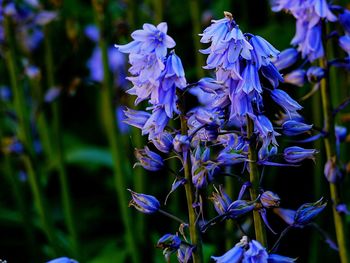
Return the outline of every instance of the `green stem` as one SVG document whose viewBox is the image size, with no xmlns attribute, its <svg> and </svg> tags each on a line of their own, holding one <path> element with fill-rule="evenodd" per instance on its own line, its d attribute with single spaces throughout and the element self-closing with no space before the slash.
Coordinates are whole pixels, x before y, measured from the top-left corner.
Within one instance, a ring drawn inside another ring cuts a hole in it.
<svg viewBox="0 0 350 263">
<path fill-rule="evenodd" d="M 331 94 L 328 77 L 321 80 L 321 92 L 322 104 L 324 120 L 325 124 L 324 129 L 327 135 L 324 139 L 324 143 L 326 151 L 327 160 L 330 160 L 332 158 L 336 158 L 335 129 L 335 121 L 332 112 L 333 109 L 331 99 Z M 336 207 L 341 201 L 338 186 L 336 183 L 329 183 L 330 191 L 332 202 L 333 215 L 340 257 L 341 263 L 348 263 L 349 261 L 346 242 L 346 236 L 344 216 L 337 212 Z M 320 59 L 320 66 L 325 69 L 328 69 L 327 62 L 327 55 Z"/>
<path fill-rule="evenodd" d="M 37 175 L 35 173 L 33 168 L 31 159 L 27 156 L 25 154 L 22 158 L 25 167 L 28 174 L 28 178 L 29 182 L 33 195 L 35 205 L 39 215 L 40 221 L 41 219 L 41 224 L 46 235 L 55 252 L 55 255 L 60 255 L 60 249 L 56 241 L 57 240 L 54 234 L 53 228 L 52 227 L 52 223 L 48 216 L 44 199 Z"/>
<path fill-rule="evenodd" d="M 55 151 L 55 156 L 61 189 L 61 196 L 63 209 L 64 213 L 65 223 L 67 227 L 71 242 L 72 251 L 75 258 L 79 258 L 80 251 L 79 247 L 78 236 L 74 220 L 74 216 L 71 197 L 68 183 L 67 174 L 64 162 L 64 156 L 62 144 L 62 138 L 60 118 L 60 108 L 59 103 L 60 102 L 56 101 L 51 104 L 52 109 L 53 119 L 53 131 L 51 140 L 54 145 Z M 47 25 L 44 30 L 45 32 L 45 58 L 46 72 L 47 84 L 49 89 L 55 87 L 54 72 L 54 67 L 52 53 L 52 48 L 50 38 L 50 34 L 49 25 Z"/>
<path fill-rule="evenodd" d="M 159 23 L 162 22 L 163 18 L 163 0 L 153 0 L 153 6 L 155 11 L 155 15 L 154 20 L 157 25 Z"/>
<path fill-rule="evenodd" d="M 130 214 L 128 207 L 128 200 L 126 188 L 125 175 L 122 166 L 123 162 L 122 157 L 119 153 L 119 149 L 118 145 L 121 145 L 117 131 L 115 113 L 112 101 L 113 97 L 112 88 L 110 77 L 107 48 L 104 31 L 104 18 L 105 16 L 103 8 L 100 4 L 98 0 L 91 0 L 94 8 L 95 18 L 100 31 L 99 46 L 101 50 L 102 54 L 103 70 L 104 74 L 103 85 L 101 91 L 104 118 L 105 130 L 109 144 L 113 160 L 114 176 L 114 182 L 117 194 L 123 224 L 126 232 L 125 237 L 126 246 L 129 251 L 129 255 L 131 256 L 132 262 L 136 263 L 141 262 L 139 259 L 139 254 L 137 251 L 137 244 L 133 233 Z"/>
<path fill-rule="evenodd" d="M 232 220 L 226 220 L 225 223 L 225 246 L 227 250 L 231 249 L 234 245 L 234 241 L 232 237 L 234 236 L 235 230 L 234 231 L 235 222 Z M 234 182 L 233 178 L 227 177 L 225 179 L 225 188 L 226 192 L 229 197 L 233 198 L 234 194 Z M 227 167 L 225 171 L 228 175 L 229 174 L 232 172 L 232 167 Z"/>
<path fill-rule="evenodd" d="M 192 32 L 193 40 L 193 44 L 195 49 L 196 59 L 196 69 L 197 77 L 200 78 L 204 76 L 204 72 L 202 67 L 204 66 L 204 60 L 202 54 L 199 53 L 200 48 L 201 50 L 201 45 L 199 41 L 199 36 L 197 35 L 201 33 L 200 12 L 199 1 L 197 0 L 189 0 L 189 6 L 190 10 L 193 29 L 193 34 Z"/>
<path fill-rule="evenodd" d="M 201 235 L 196 220 L 197 218 L 196 213 L 193 207 L 195 190 L 192 182 L 192 178 L 190 164 L 190 153 L 191 152 L 187 151 L 183 153 L 184 175 L 187 181 L 185 185 L 186 198 L 187 202 L 189 221 L 189 227 L 191 243 L 196 246 L 196 250 L 193 253 L 193 259 L 194 263 L 200 263 L 204 262 L 203 260 L 202 245 Z M 180 116 L 181 124 L 181 133 L 184 135 L 188 135 L 187 122 L 186 118 L 183 112 Z"/>
<path fill-rule="evenodd" d="M 250 188 L 250 195 L 252 200 L 256 200 L 258 196 L 259 190 L 259 181 L 260 183 L 259 173 L 257 165 L 257 159 L 256 142 L 254 138 L 254 124 L 252 120 L 247 116 L 247 138 L 250 142 L 249 147 L 249 154 L 248 152 L 249 160 L 250 181 L 252 185 Z M 256 239 L 258 241 L 265 247 L 267 247 L 267 243 L 266 232 L 264 224 L 258 211 L 253 210 L 253 214 L 254 224 Z"/>
</svg>

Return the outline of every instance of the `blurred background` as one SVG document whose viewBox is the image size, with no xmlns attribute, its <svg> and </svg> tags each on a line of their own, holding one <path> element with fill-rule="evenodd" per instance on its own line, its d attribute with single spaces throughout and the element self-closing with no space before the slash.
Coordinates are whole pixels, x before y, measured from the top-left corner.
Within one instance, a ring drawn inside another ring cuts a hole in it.
<svg viewBox="0 0 350 263">
<path fill-rule="evenodd" d="M 156 196 L 163 202 L 170 189 L 173 179 L 166 170 L 150 174 L 139 167 L 132 168 L 135 161 L 134 148 L 147 144 L 138 131 L 123 124 L 123 106 L 133 106 L 133 98 L 124 93 L 131 86 L 126 79 L 128 66 L 127 57 L 116 50 L 112 45 L 129 43 L 131 32 L 147 23 L 157 24 L 162 21 L 168 22 L 168 33 L 176 42 L 176 53 L 182 60 L 189 83 L 211 73 L 202 71 L 205 59 L 197 50 L 201 48 L 198 35 L 212 20 L 223 18 L 223 11 L 230 11 L 243 32 L 249 32 L 262 36 L 280 50 L 287 48 L 295 32 L 295 19 L 290 15 L 272 12 L 268 1 L 262 0 L 202 0 L 131 0 L 117 1 L 55 0 L 47 1 L 28 0 L 24 1 L 0 1 L 0 135 L 1 139 L 0 168 L 0 258 L 9 262 L 43 262 L 59 256 L 66 256 L 88 263 L 131 262 L 164 262 L 162 251 L 155 248 L 156 241 L 164 234 L 178 232 L 177 223 L 161 215 L 145 215 L 127 207 L 130 196 L 126 188 Z M 321 153 L 315 164 L 311 161 L 298 168 L 269 168 L 265 175 L 266 185 L 281 197 L 281 207 L 296 209 L 303 203 L 315 201 L 323 196 L 329 199 L 328 188 L 323 173 Z M 315 230 L 307 228 L 291 231 L 281 244 L 279 254 L 300 258 L 298 262 L 337 262 L 338 256 Z M 241 238 L 237 230 L 223 231 L 225 225 L 221 224 L 208 231 L 204 237 L 204 252 L 208 261 L 211 255 L 220 255 Z M 165 209 L 182 218 L 186 218 L 185 192 L 181 189 L 171 196 Z M 317 95 L 303 105 L 305 118 L 317 126 L 323 127 Z M 339 91 L 334 99 L 336 103 L 349 96 L 349 76 L 342 71 L 336 76 L 340 79 L 333 87 Z M 334 239 L 331 210 L 329 205 L 317 222 Z M 312 87 L 297 88 L 290 86 L 288 92 L 296 99 L 308 93 Z M 274 229 L 280 232 L 286 225 L 272 213 L 269 218 Z M 350 116 L 344 112 L 336 122 L 345 127 L 349 126 Z M 347 142 L 341 148 L 344 163 L 348 163 L 349 147 Z M 321 144 L 317 142 L 303 147 L 322 149 Z M 349 188 L 349 178 L 345 177 L 343 189 Z M 350 192 L 343 192 L 345 200 L 350 200 Z M 209 214 L 214 215 L 212 205 L 208 203 Z M 277 236 L 270 234 L 271 245 Z M 237 195 L 240 185 L 232 191 Z M 170 162 L 174 169 L 179 164 Z"/>
</svg>

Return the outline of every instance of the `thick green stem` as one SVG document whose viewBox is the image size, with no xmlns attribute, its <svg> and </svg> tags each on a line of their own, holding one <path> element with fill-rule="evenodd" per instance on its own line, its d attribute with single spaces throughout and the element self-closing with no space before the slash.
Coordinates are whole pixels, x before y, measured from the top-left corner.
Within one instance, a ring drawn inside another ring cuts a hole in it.
<svg viewBox="0 0 350 263">
<path fill-rule="evenodd" d="M 92 0 L 93 8 L 94 6 L 95 17 L 100 33 L 99 44 L 102 54 L 103 70 L 104 74 L 103 85 L 101 91 L 101 95 L 104 119 L 105 129 L 114 164 L 114 182 L 119 204 L 122 220 L 125 230 L 125 242 L 133 263 L 141 262 L 139 258 L 139 254 L 137 251 L 137 245 L 132 227 L 132 223 L 128 206 L 128 200 L 126 188 L 125 176 L 123 166 L 122 156 L 120 154 L 118 145 L 121 145 L 117 131 L 115 113 L 112 101 L 113 99 L 113 95 L 109 68 L 107 46 L 105 39 L 104 23 L 105 11 L 98 0 Z"/>
<path fill-rule="evenodd" d="M 54 101 L 51 106 L 52 110 L 53 118 L 53 129 L 52 136 L 51 140 L 54 146 L 56 166 L 59 177 L 60 184 L 61 188 L 61 195 L 62 203 L 64 214 L 65 221 L 70 237 L 72 250 L 74 258 L 79 258 L 80 251 L 78 241 L 78 237 L 74 220 L 74 215 L 73 210 L 72 203 L 64 160 L 64 156 L 62 144 L 62 138 L 60 118 L 60 107 L 58 101 Z M 46 71 L 47 85 L 49 89 L 55 87 L 54 72 L 54 67 L 52 53 L 52 48 L 50 39 L 50 35 L 49 24 L 45 28 L 45 57 Z"/>
<path fill-rule="evenodd" d="M 256 141 L 254 137 L 254 124 L 252 120 L 247 116 L 247 138 L 250 142 L 249 147 L 249 163 L 250 181 L 252 185 L 250 188 L 250 195 L 252 200 L 254 200 L 258 197 L 259 189 L 259 181 L 260 183 L 259 173 L 257 165 L 257 160 Z M 256 239 L 258 241 L 265 247 L 267 247 L 267 243 L 266 232 L 265 227 L 259 212 L 254 210 L 253 213 L 254 224 Z"/>
<path fill-rule="evenodd" d="M 199 1 L 197 0 L 189 0 L 189 6 L 191 14 L 192 23 L 193 29 L 193 35 L 192 33 L 193 38 L 193 42 L 195 50 L 196 58 L 196 65 L 197 77 L 200 78 L 204 76 L 204 72 L 202 67 L 204 66 L 204 60 L 202 54 L 199 53 L 200 48 L 201 50 L 201 45 L 199 41 L 199 36 L 197 35 L 201 33 L 201 25 Z"/>
<path fill-rule="evenodd" d="M 327 160 L 329 160 L 336 157 L 335 128 L 335 123 L 334 118 L 332 112 L 333 109 L 332 104 L 330 87 L 328 78 L 321 79 L 321 94 L 323 111 L 324 123 L 324 130 L 327 135 L 324 139 L 324 143 L 326 151 Z M 346 236 L 344 216 L 339 213 L 336 209 L 336 207 L 341 201 L 338 186 L 336 183 L 329 183 L 331 197 L 332 199 L 333 211 L 333 215 L 340 258 L 342 263 L 349 263 L 349 258 L 347 248 L 346 240 Z M 325 69 L 328 69 L 327 62 L 327 55 L 320 59 L 320 66 Z"/>
<path fill-rule="evenodd" d="M 190 152 L 187 151 L 183 153 L 184 174 L 186 181 L 185 188 L 189 220 L 189 227 L 190 233 L 191 243 L 197 247 L 193 253 L 193 259 L 194 263 L 200 263 L 204 262 L 203 260 L 202 245 L 201 234 L 198 226 L 196 221 L 197 217 L 195 210 L 193 207 L 195 190 L 192 180 L 190 158 Z M 186 116 L 182 113 L 180 117 L 181 121 L 181 133 L 186 136 L 188 133 Z"/>
</svg>

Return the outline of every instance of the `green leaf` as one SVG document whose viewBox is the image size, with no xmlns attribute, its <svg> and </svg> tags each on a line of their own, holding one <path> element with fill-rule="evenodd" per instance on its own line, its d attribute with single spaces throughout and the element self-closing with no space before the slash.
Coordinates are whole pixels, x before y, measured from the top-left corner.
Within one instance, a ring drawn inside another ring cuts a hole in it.
<svg viewBox="0 0 350 263">
<path fill-rule="evenodd" d="M 116 242 L 109 242 L 103 249 L 96 257 L 91 260 L 87 261 L 87 263 L 103 263 L 120 262 L 124 262 L 126 261 L 127 249 L 119 247 L 114 243 Z"/>
<path fill-rule="evenodd" d="M 65 159 L 68 164 L 71 164 L 80 165 L 83 167 L 87 167 L 94 168 L 98 167 L 103 166 L 111 168 L 113 167 L 113 164 L 112 157 L 109 150 L 105 148 L 103 148 L 92 146 L 82 146 L 78 148 L 68 149 L 67 149 L 65 153 L 66 153 Z"/>
</svg>

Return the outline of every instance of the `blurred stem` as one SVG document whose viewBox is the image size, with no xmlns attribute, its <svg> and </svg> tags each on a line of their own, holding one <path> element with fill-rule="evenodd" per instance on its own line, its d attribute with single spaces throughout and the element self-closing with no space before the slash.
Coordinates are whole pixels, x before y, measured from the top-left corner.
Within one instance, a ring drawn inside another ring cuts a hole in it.
<svg viewBox="0 0 350 263">
<path fill-rule="evenodd" d="M 51 103 L 52 107 L 53 121 L 53 129 L 52 136 L 51 140 L 54 146 L 55 152 L 55 156 L 61 189 L 61 196 L 64 214 L 65 222 L 70 236 L 73 255 L 75 258 L 79 258 L 80 251 L 78 243 L 78 237 L 74 220 L 74 216 L 71 197 L 69 187 L 66 170 L 64 162 L 64 156 L 62 144 L 63 136 L 61 132 L 60 114 L 60 110 L 59 101 L 55 101 Z M 45 35 L 44 41 L 45 49 L 45 56 L 46 74 L 48 89 L 55 87 L 54 74 L 54 67 L 52 53 L 52 47 L 50 39 L 50 30 L 49 25 L 46 25 L 44 29 Z"/>
<path fill-rule="evenodd" d="M 131 31 L 135 30 L 135 23 L 136 25 L 135 16 L 135 0 L 126 0 L 127 7 L 126 10 L 127 21 L 129 26 L 131 30 Z"/>
<path fill-rule="evenodd" d="M 183 152 L 184 176 L 186 180 L 185 188 L 189 220 L 189 227 L 191 243 L 197 247 L 193 253 L 193 263 L 200 263 L 204 262 L 203 259 L 202 244 L 201 235 L 196 220 L 197 218 L 195 210 L 193 207 L 195 190 L 192 181 L 191 169 L 190 158 L 190 151 Z M 188 135 L 187 120 L 184 111 L 184 105 L 180 105 L 181 115 L 180 114 L 181 126 L 181 134 Z"/>
<path fill-rule="evenodd" d="M 225 246 L 227 250 L 231 249 L 234 245 L 234 241 L 232 237 L 234 236 L 234 230 L 235 222 L 232 220 L 226 220 L 225 223 L 225 235 L 226 239 L 225 242 Z M 225 177 L 225 188 L 227 195 L 231 198 L 233 198 L 234 194 L 234 182 L 233 178 L 227 177 Z M 225 170 L 226 173 L 229 174 L 232 172 L 232 167 L 226 167 Z"/>
<path fill-rule="evenodd" d="M 198 34 L 202 33 L 201 32 L 201 22 L 199 2 L 198 0 L 189 0 L 189 7 L 190 9 L 192 22 L 193 30 L 192 37 L 193 35 L 193 44 L 195 49 L 196 59 L 196 70 L 197 76 L 198 78 L 202 78 L 204 76 L 204 72 L 202 67 L 204 66 L 204 62 L 203 55 L 198 51 L 202 48 L 201 47 Z"/>
<path fill-rule="evenodd" d="M 105 119 L 105 130 L 108 140 L 113 160 L 114 176 L 114 182 L 118 197 L 122 220 L 126 233 L 125 232 L 126 241 L 126 246 L 132 259 L 132 262 L 136 263 L 141 262 L 139 259 L 139 254 L 137 251 L 137 245 L 132 228 L 132 223 L 128 207 L 126 185 L 125 180 L 125 176 L 123 172 L 121 156 L 119 153 L 119 149 L 118 145 L 121 145 L 117 131 L 115 112 L 112 101 L 113 99 L 113 95 L 109 69 L 107 45 L 105 38 L 104 19 L 105 11 L 99 0 L 92 0 L 96 20 L 100 33 L 99 44 L 102 54 L 103 70 L 104 74 L 103 85 L 101 91 L 103 111 Z"/>
<path fill-rule="evenodd" d="M 163 3 L 164 5 L 163 1 L 165 0 L 153 0 L 153 4 L 155 12 L 154 22 L 157 24 L 158 24 L 163 21 Z"/>
<path fill-rule="evenodd" d="M 322 103 L 324 122 L 324 130 L 327 135 L 324 139 L 324 143 L 326 151 L 327 160 L 330 160 L 332 158 L 336 158 L 335 129 L 335 121 L 332 112 L 333 109 L 332 104 L 332 100 L 328 77 L 321 80 L 321 93 Z M 346 243 L 346 233 L 344 216 L 337 212 L 336 207 L 341 201 L 338 185 L 335 183 L 329 183 L 331 197 L 332 199 L 332 205 L 335 228 L 341 263 L 348 263 L 349 260 Z M 327 54 L 319 60 L 320 67 L 321 67 L 327 70 L 328 69 L 327 60 Z"/>
<path fill-rule="evenodd" d="M 5 30 L 5 35 L 8 42 L 7 48 L 5 50 L 5 59 L 9 72 L 11 85 L 14 97 L 14 105 L 18 122 L 17 134 L 19 139 L 31 156 L 34 156 L 30 125 L 28 118 L 25 100 L 24 90 L 21 86 L 20 88 L 18 80 L 19 72 L 17 67 L 16 56 L 16 44 L 13 33 L 12 28 L 11 21 L 9 17 L 5 16 L 4 22 Z"/>
<path fill-rule="evenodd" d="M 49 218 L 42 193 L 38 178 L 34 171 L 30 157 L 23 155 L 22 158 L 25 167 L 28 174 L 28 178 L 31 189 L 33 194 L 34 202 L 40 218 L 42 227 L 47 237 L 49 242 L 54 250 L 56 256 L 60 255 L 60 250 L 56 241 L 57 240 L 54 234 L 54 229 L 53 231 L 52 223 Z"/>
<path fill-rule="evenodd" d="M 250 192 L 251 200 L 255 200 L 258 196 L 259 190 L 259 181 L 260 183 L 259 173 L 257 165 L 257 160 L 256 141 L 254 137 L 254 124 L 252 119 L 247 116 L 247 138 L 249 141 L 249 151 L 248 155 L 249 159 L 249 167 L 250 181 L 252 185 L 250 188 Z M 258 211 L 254 210 L 253 213 L 254 224 L 256 239 L 258 241 L 265 247 L 267 247 L 267 243 L 266 232 L 264 224 Z"/>
</svg>

